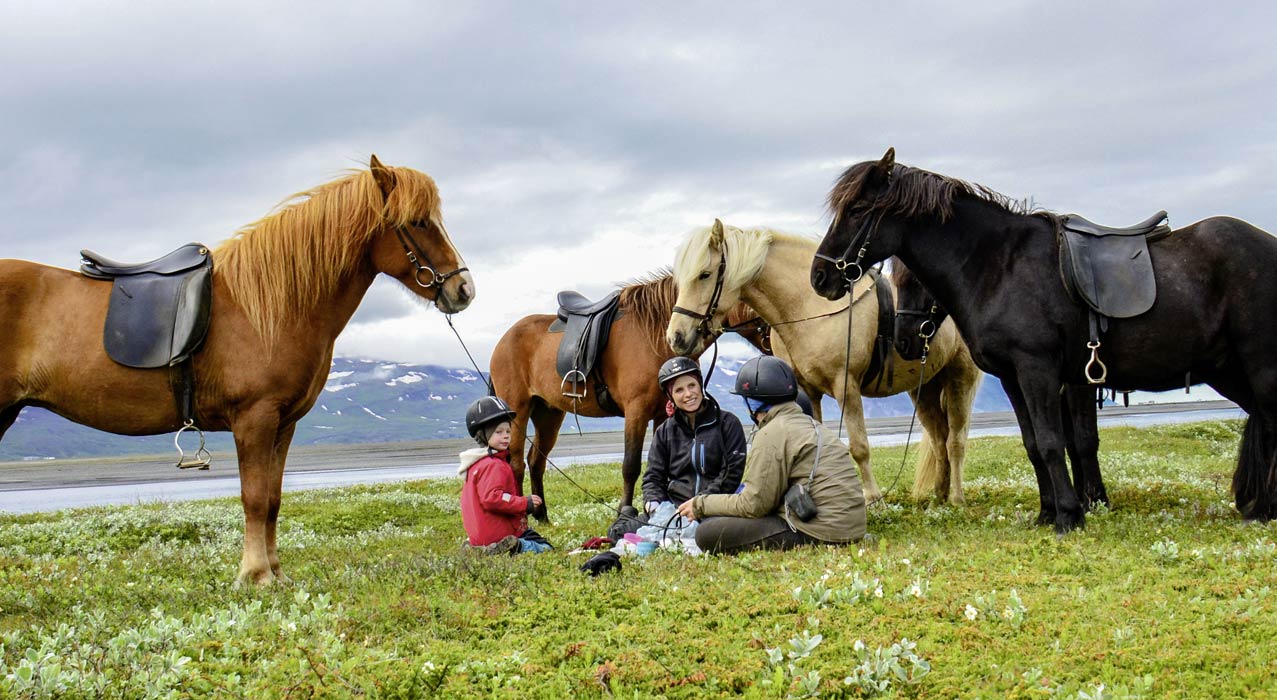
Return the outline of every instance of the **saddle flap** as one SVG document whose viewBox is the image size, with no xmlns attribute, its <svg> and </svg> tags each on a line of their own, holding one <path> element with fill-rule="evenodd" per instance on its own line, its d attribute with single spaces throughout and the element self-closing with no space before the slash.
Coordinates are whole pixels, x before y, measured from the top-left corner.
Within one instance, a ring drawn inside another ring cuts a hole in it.
<svg viewBox="0 0 1277 700">
<path fill-rule="evenodd" d="M 1075 293 L 1091 308 L 1101 315 L 1113 318 L 1127 318 L 1140 315 L 1148 311 L 1156 301 L 1156 281 L 1147 239 L 1143 236 L 1118 235 L 1100 237 L 1065 229 L 1062 236 L 1062 252 Z"/>
<path fill-rule="evenodd" d="M 151 272 L 117 277 L 113 281 L 104 330 L 104 347 L 109 357 L 118 364 L 138 368 L 155 368 L 176 365 L 191 356 L 202 344 L 208 329 L 211 306 L 212 267 L 210 262 L 180 275 L 168 275 Z"/>
<path fill-rule="evenodd" d="M 207 265 L 211 265 L 211 256 L 207 247 L 200 243 L 194 242 L 185 245 L 160 258 L 148 262 L 133 264 L 116 262 L 87 249 L 81 250 L 81 274 L 97 279 L 112 279 L 117 277 L 150 273 L 169 275 L 183 272 Z"/>
<path fill-rule="evenodd" d="M 619 290 L 595 303 L 574 292 L 560 292 L 559 318 L 551 327 L 553 333 L 561 322 L 563 335 L 560 341 L 556 359 L 556 370 L 559 376 L 564 378 L 564 390 L 572 395 L 582 395 L 585 380 L 593 370 L 608 341 L 612 324 L 619 315 Z M 589 313 L 577 313 L 582 310 Z"/>
</svg>

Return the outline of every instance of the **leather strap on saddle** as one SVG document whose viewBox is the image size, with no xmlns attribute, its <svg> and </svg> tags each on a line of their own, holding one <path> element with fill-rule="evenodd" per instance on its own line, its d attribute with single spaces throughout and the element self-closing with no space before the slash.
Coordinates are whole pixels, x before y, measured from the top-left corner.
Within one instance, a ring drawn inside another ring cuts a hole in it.
<svg viewBox="0 0 1277 700">
<path fill-rule="evenodd" d="M 885 378 L 888 394 L 892 391 L 894 386 L 894 346 L 896 318 L 894 293 L 891 284 L 883 279 L 877 268 L 869 268 L 866 274 L 873 280 L 878 304 L 878 317 L 876 334 L 873 344 L 870 361 L 860 384 L 862 391 L 869 391 L 871 386 L 874 393 L 881 393 L 883 382 Z"/>
<path fill-rule="evenodd" d="M 562 378 L 561 389 L 564 396 L 576 399 L 584 398 L 588 395 L 587 383 L 608 341 L 612 324 L 619 315 L 619 291 L 615 291 L 603 299 L 595 302 L 573 291 L 559 292 L 558 318 L 550 327 L 550 332 L 563 332 L 556 359 L 556 370 Z"/>
</svg>

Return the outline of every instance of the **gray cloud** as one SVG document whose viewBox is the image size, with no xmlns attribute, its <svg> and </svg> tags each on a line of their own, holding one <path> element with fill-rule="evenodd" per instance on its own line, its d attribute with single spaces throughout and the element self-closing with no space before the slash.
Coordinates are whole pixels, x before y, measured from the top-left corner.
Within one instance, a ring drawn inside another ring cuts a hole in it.
<svg viewBox="0 0 1277 700">
<path fill-rule="evenodd" d="M 485 285 L 482 264 L 509 271 L 536 250 L 559 250 L 617 232 L 673 245 L 691 225 L 716 217 L 814 232 L 821 230 L 825 191 L 844 166 L 895 146 L 901 161 L 989 185 L 1009 195 L 1121 225 L 1165 206 L 1178 224 L 1225 212 L 1277 230 L 1277 120 L 1272 119 L 1277 62 L 1271 39 L 1272 9 L 1260 3 L 1037 3 L 897 4 L 662 3 L 589 5 L 566 2 L 307 4 L 242 3 L 107 5 L 86 2 L 0 11 L 0 254 L 73 267 L 80 246 L 140 260 L 192 239 L 214 242 L 261 216 L 282 198 L 365 162 L 369 153 L 432 173 L 442 187 L 449 230 Z M 423 313 L 379 284 L 354 320 L 363 327 Z M 619 281 L 643 272 L 622 252 L 590 263 Z M 511 316 L 535 306 L 503 291 Z"/>
</svg>

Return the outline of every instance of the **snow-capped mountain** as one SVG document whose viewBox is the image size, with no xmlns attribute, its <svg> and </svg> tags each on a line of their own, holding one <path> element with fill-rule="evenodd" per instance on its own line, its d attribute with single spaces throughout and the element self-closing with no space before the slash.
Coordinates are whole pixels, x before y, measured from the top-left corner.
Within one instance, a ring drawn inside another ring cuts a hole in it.
<svg viewBox="0 0 1277 700">
<path fill-rule="evenodd" d="M 324 388 L 311 411 L 299 422 L 293 442 L 294 446 L 407 441 L 465 436 L 464 413 L 468 404 L 488 391 L 484 380 L 472 369 L 396 363 L 367 359 L 335 358 Z M 173 451 L 172 434 L 144 437 L 118 436 L 79 426 L 42 409 L 26 408 L 0 443 L 0 461 L 138 454 L 163 454 Z M 747 421 L 741 400 L 730 393 L 736 373 L 750 355 L 745 353 L 720 356 L 711 375 L 709 391 L 724 407 Z M 865 400 L 866 417 L 909 415 L 913 408 L 907 396 L 902 394 L 885 399 Z M 976 411 L 1010 410 L 998 381 L 986 378 L 977 397 Z M 580 424 L 584 431 L 621 429 L 622 418 L 581 419 Z M 234 449 L 230 433 L 208 433 L 210 449 L 226 451 Z M 825 397 L 824 410 L 828 418 L 839 412 L 833 398 Z M 575 431 L 577 422 L 569 415 L 562 430 Z M 195 447 L 193 437 L 187 449 Z M 702 364 L 708 369 L 708 357 Z"/>
</svg>

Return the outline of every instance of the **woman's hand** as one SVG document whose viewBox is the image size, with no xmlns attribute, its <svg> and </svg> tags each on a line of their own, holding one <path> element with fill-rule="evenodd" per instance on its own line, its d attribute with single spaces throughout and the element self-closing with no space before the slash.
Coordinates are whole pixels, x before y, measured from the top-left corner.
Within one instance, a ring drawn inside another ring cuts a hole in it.
<svg viewBox="0 0 1277 700">
<path fill-rule="evenodd" d="M 543 504 L 543 499 L 537 495 L 533 494 L 529 496 L 529 498 L 534 508 L 540 508 Z"/>
<path fill-rule="evenodd" d="M 694 503 L 694 499 L 689 499 L 678 506 L 677 509 L 678 514 L 689 520 L 695 520 L 696 518 Z"/>
</svg>

